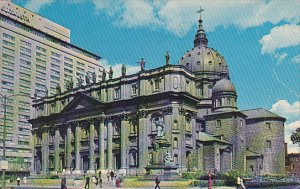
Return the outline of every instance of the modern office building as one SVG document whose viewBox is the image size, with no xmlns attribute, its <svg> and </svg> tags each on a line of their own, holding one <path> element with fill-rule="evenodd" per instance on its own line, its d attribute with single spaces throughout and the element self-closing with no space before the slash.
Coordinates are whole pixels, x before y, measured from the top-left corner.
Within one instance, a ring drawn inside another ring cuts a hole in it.
<svg viewBox="0 0 300 189">
<path fill-rule="evenodd" d="M 141 60 L 141 72 L 126 76 L 126 69 L 122 68 L 122 77 L 112 78 L 73 89 L 63 94 L 57 95 L 34 101 L 34 119 L 31 120 L 34 143 L 34 173 L 39 174 L 57 173 L 72 174 L 94 173 L 98 170 L 117 169 L 126 174 L 160 174 L 173 171 L 183 172 L 200 170 L 204 172 L 227 172 L 233 169 L 241 172 L 255 175 L 284 173 L 285 152 L 284 145 L 284 118 L 261 108 L 243 111 L 238 109 L 237 102 L 238 95 L 236 89 L 230 80 L 227 63 L 221 54 L 209 46 L 200 18 L 198 29 L 194 39 L 194 47 L 183 56 L 178 65 L 171 65 L 167 53 L 165 65 L 151 70 L 145 70 L 145 62 Z"/>
<path fill-rule="evenodd" d="M 59 85 L 64 92 L 67 82 L 73 81 L 76 85 L 77 78 L 81 77 L 85 77 L 87 73 L 91 76 L 94 75 L 98 76 L 101 68 L 99 61 L 100 57 L 83 49 L 70 44 L 70 30 L 26 9 L 19 6 L 9 1 L 0 1 L 0 81 L 0 94 L 9 96 L 18 94 L 40 98 L 49 95 L 55 94 Z M 31 126 L 27 121 L 31 115 L 31 98 L 20 96 L 16 96 L 8 99 L 6 107 L 6 129 L 7 133 L 6 138 L 6 159 L 9 160 L 9 168 L 8 172 L 29 172 L 32 159 Z M 0 138 L 3 138 L 4 112 L 3 103 L 1 103 L 0 110 Z M 2 149 L 0 146 L 0 156 L 2 156 Z"/>
</svg>

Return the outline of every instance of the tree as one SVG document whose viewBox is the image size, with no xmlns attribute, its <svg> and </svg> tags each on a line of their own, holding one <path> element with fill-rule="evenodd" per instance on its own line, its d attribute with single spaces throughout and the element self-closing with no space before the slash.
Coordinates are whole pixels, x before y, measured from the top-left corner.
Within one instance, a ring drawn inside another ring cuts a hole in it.
<svg viewBox="0 0 300 189">
<path fill-rule="evenodd" d="M 294 144 L 299 144 L 300 147 L 300 128 L 298 128 L 294 131 L 296 132 L 293 132 L 291 136 L 291 140 L 293 143 Z"/>
</svg>

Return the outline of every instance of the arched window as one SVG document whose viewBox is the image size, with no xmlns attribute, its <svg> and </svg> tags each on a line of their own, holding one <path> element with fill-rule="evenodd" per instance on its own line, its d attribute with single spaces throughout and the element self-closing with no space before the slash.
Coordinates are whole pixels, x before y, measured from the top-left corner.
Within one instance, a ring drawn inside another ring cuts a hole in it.
<svg viewBox="0 0 300 189">
<path fill-rule="evenodd" d="M 174 154 L 173 158 L 173 162 L 176 164 L 178 164 L 178 155 L 176 154 Z"/>
<path fill-rule="evenodd" d="M 173 144 L 173 148 L 178 148 L 178 138 L 176 137 L 174 137 Z"/>
<path fill-rule="evenodd" d="M 230 106 L 231 104 L 231 99 L 229 98 L 227 98 L 227 105 Z"/>
<path fill-rule="evenodd" d="M 176 120 L 174 120 L 173 127 L 173 129 L 178 129 L 178 121 Z"/>
<path fill-rule="evenodd" d="M 129 161 L 130 167 L 136 167 L 137 165 L 137 150 L 135 149 L 131 149 L 129 152 Z"/>
</svg>

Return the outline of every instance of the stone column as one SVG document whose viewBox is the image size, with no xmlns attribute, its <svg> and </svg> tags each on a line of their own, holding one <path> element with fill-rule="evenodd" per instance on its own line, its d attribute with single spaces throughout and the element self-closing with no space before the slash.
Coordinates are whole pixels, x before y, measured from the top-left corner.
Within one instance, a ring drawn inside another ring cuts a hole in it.
<svg viewBox="0 0 300 189">
<path fill-rule="evenodd" d="M 108 135 L 107 138 L 107 169 L 110 169 L 108 170 L 112 169 L 112 159 L 113 161 L 112 152 L 112 141 L 113 129 L 112 120 L 110 119 L 108 120 L 107 131 L 108 131 L 107 134 Z"/>
<path fill-rule="evenodd" d="M 80 145 L 81 147 L 80 143 L 81 137 L 80 138 L 81 134 L 80 136 L 81 131 L 80 124 L 78 123 L 76 123 L 75 128 L 75 141 L 74 145 L 75 149 L 74 148 L 75 154 L 75 171 L 74 169 L 73 174 L 81 174 L 82 172 L 80 166 L 81 157 L 80 156 Z"/>
<path fill-rule="evenodd" d="M 118 171 L 122 174 L 126 174 L 126 171 L 128 167 L 126 163 L 127 163 L 127 159 L 128 149 L 128 134 L 130 130 L 129 126 L 128 115 L 123 114 L 121 118 L 121 147 L 120 145 L 121 151 L 121 169 Z"/>
<path fill-rule="evenodd" d="M 165 127 L 164 130 L 164 134 L 169 143 L 172 144 L 172 143 L 173 141 L 172 134 L 173 118 L 173 107 L 168 107 L 164 109 L 163 108 L 164 114 L 164 123 Z M 170 149 L 172 148 L 172 145 L 171 145 Z M 172 153 L 170 151 L 168 152 Z"/>
<path fill-rule="evenodd" d="M 49 170 L 49 136 L 48 129 L 44 128 L 42 128 L 42 150 L 41 148 L 42 152 L 42 174 L 47 174 Z"/>
<path fill-rule="evenodd" d="M 179 167 L 179 171 L 181 172 L 185 172 L 187 171 L 186 158 L 186 136 L 185 138 L 186 131 L 185 126 L 186 128 L 186 121 L 185 114 L 186 110 L 182 107 L 179 107 L 178 110 L 178 123 L 180 131 L 179 140 L 179 150 L 180 150 L 178 158 Z"/>
<path fill-rule="evenodd" d="M 146 172 L 145 167 L 147 166 L 148 160 L 148 153 L 147 136 L 148 138 L 147 131 L 147 112 L 143 110 L 138 113 L 139 115 L 138 135 L 138 173 L 141 174 L 145 174 Z"/>
<path fill-rule="evenodd" d="M 102 119 L 100 119 L 99 132 L 98 137 L 99 145 L 98 143 L 99 147 L 99 170 L 103 170 L 105 169 L 104 164 L 105 155 L 104 152 L 104 131 L 103 133 L 104 129 L 104 120 Z"/>
<path fill-rule="evenodd" d="M 60 156 L 59 158 L 60 150 L 59 146 L 60 140 L 60 135 L 59 130 L 60 129 L 56 128 L 55 133 L 54 149 L 54 164 L 55 168 L 54 169 L 56 175 L 59 171 L 60 167 Z"/>
<path fill-rule="evenodd" d="M 65 145 L 66 147 L 65 154 L 66 164 L 66 168 L 65 173 L 67 174 L 71 174 L 71 166 L 72 158 L 71 154 L 72 150 L 71 142 L 72 138 L 72 132 L 70 124 L 67 124 L 66 135 Z"/>
<path fill-rule="evenodd" d="M 91 121 L 89 127 L 89 171 L 88 169 L 87 173 L 92 174 L 96 173 L 95 172 L 95 168 L 94 164 L 95 160 L 94 151 L 95 147 L 94 140 L 95 132 L 94 134 L 95 130 L 95 127 L 93 121 Z"/>
</svg>

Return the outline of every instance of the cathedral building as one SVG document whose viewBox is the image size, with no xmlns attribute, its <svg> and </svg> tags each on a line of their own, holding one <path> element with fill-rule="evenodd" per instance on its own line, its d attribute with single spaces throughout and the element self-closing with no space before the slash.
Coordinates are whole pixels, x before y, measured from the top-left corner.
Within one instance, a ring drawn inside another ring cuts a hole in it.
<svg viewBox="0 0 300 189">
<path fill-rule="evenodd" d="M 109 78 L 104 74 L 100 82 L 90 82 L 84 86 L 80 82 L 77 88 L 40 99 L 34 101 L 35 116 L 30 121 L 33 128 L 32 133 L 34 140 L 34 170 L 36 174 L 58 173 L 73 174 L 94 173 L 98 170 L 108 170 L 115 169 L 127 174 L 145 174 L 148 167 L 156 162 L 154 155 L 157 148 L 154 142 L 157 136 L 162 137 L 170 145 L 166 145 L 168 160 L 175 166 L 177 172 L 183 172 L 199 170 L 218 172 L 226 172 L 234 170 L 255 175 L 284 173 L 285 166 L 284 129 L 285 118 L 279 116 L 267 110 L 260 108 L 249 110 L 239 110 L 237 104 L 238 93 L 230 80 L 228 67 L 223 56 L 212 48 L 208 47 L 208 40 L 204 31 L 200 16 L 198 28 L 194 41 L 194 47 L 183 56 L 178 65 L 172 65 L 168 62 L 170 57 L 167 52 L 165 65 L 154 69 L 146 70 L 144 59 L 140 61 L 141 71 L 132 75 L 126 75 L 126 69 L 124 65 L 121 77 L 113 78 L 113 70 L 109 71 Z"/>
</svg>

